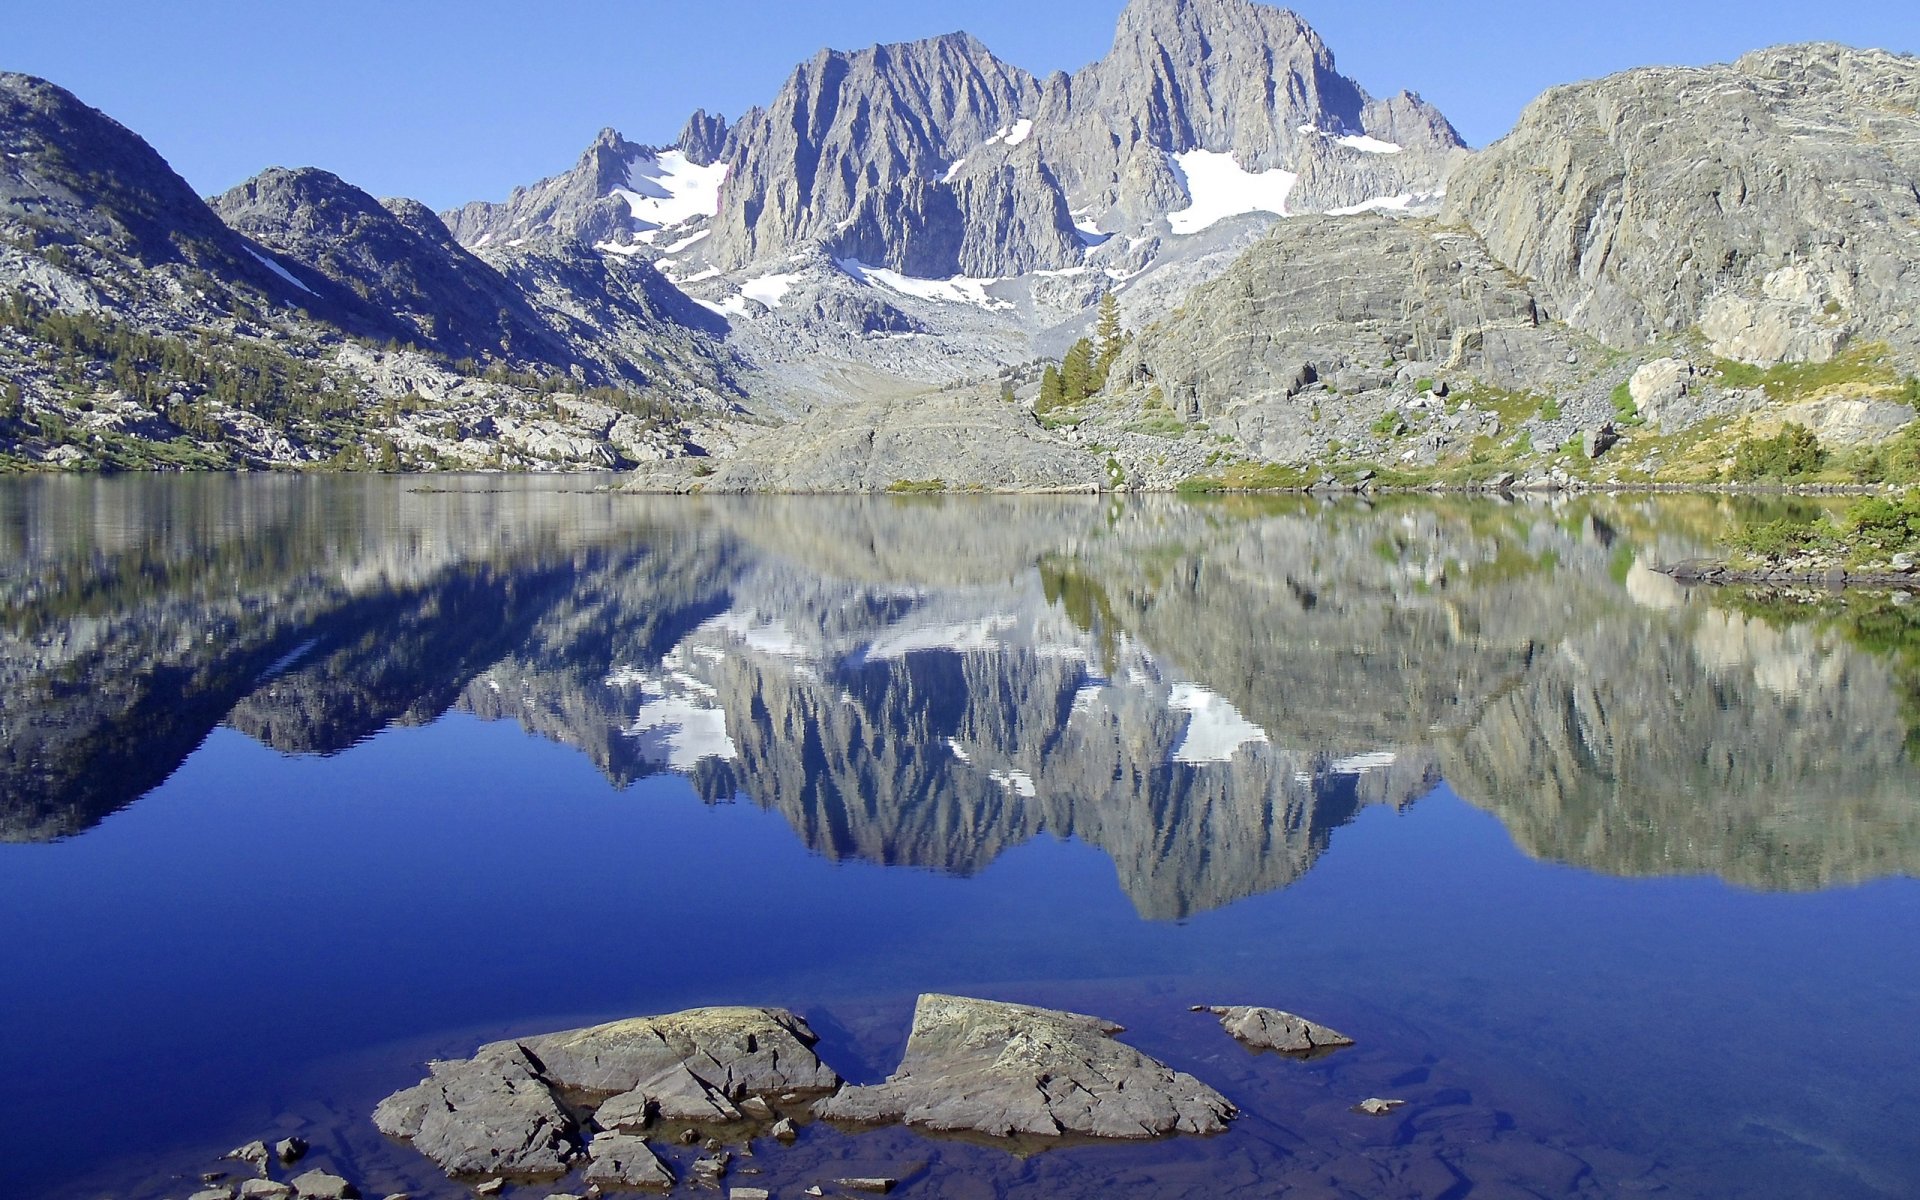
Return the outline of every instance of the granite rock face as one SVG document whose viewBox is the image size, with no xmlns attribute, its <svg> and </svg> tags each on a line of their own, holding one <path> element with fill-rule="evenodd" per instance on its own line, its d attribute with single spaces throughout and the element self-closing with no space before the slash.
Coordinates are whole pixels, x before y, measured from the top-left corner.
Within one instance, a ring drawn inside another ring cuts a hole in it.
<svg viewBox="0 0 1920 1200">
<path fill-rule="evenodd" d="M 1699 325 L 1722 356 L 1760 364 L 1827 360 L 1852 338 L 1880 340 L 1911 351 L 1920 344 L 1911 301 L 1920 284 L 1920 247 L 1912 235 L 1920 210 L 1920 60 L 1884 52 L 1810 43 L 1760 51 L 1727 65 L 1696 69 L 1651 68 L 1551 90 L 1528 107 L 1514 131 L 1458 169 L 1449 183 L 1446 218 L 1472 226 L 1495 258 L 1534 282 L 1553 316 L 1614 346 L 1628 347 Z"/>
<path fill-rule="evenodd" d="M 1515 386 L 1534 386 L 1563 372 L 1567 346 L 1543 321 L 1535 297 L 1470 234 L 1426 220 L 1370 216 L 1298 218 L 1278 225 L 1219 278 L 1196 289 L 1173 315 L 1146 330 L 1119 355 L 1108 387 L 1152 394 L 1182 419 L 1232 430 L 1260 456 L 1286 461 L 1310 457 L 1310 439 L 1320 433 L 1321 406 L 1359 409 L 1366 394 L 1391 392 L 1406 376 L 1469 372 Z"/>
<path fill-rule="evenodd" d="M 632 223 L 629 206 L 616 192 L 629 187 L 635 165 L 658 157 L 660 150 L 630 142 L 614 129 L 603 129 L 570 170 L 514 190 L 505 202 L 474 201 L 441 215 L 446 225 L 458 242 L 472 249 L 529 242 L 576 242 L 590 246 L 621 239 Z M 713 134 L 703 112 L 689 127 L 689 136 L 701 140 Z"/>
<path fill-rule="evenodd" d="M 1116 205 L 1139 216 L 1159 216 L 1186 206 L 1185 186 L 1169 195 L 1151 157 L 1202 151 L 1227 154 L 1245 171 L 1288 170 L 1299 176 L 1287 199 L 1292 212 L 1312 212 L 1357 205 L 1373 199 L 1437 191 L 1465 146 L 1440 112 L 1408 92 L 1380 101 L 1337 71 L 1333 55 L 1315 32 L 1292 12 L 1247 0 L 1132 0 L 1121 16 L 1108 56 L 1070 78 L 1050 79 L 1034 127 L 1077 209 L 1105 213 Z M 1147 184 L 1143 191 L 1114 185 L 1128 179 Z M 1155 199 L 1173 206 L 1153 212 Z"/>
<path fill-rule="evenodd" d="M 1236 1114 L 1236 1108 L 1212 1088 L 1112 1039 L 1120 1028 L 1097 1018 L 1018 1005 L 931 994 L 920 996 L 901 1068 L 883 1084 L 847 1088 L 815 1108 L 821 1118 L 866 1123 L 898 1121 L 935 1131 L 971 1131 L 998 1137 L 1022 1135 L 1053 1137 L 1071 1134 L 1106 1138 L 1143 1139 L 1178 1133 L 1219 1133 Z"/>
</svg>

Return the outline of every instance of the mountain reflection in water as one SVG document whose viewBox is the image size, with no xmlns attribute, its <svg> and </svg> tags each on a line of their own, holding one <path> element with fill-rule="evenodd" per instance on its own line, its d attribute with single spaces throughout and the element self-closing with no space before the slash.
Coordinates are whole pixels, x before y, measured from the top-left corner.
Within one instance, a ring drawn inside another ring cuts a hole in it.
<svg viewBox="0 0 1920 1200">
<path fill-rule="evenodd" d="M 782 815 L 817 853 L 970 874 L 1039 833 L 1076 837 L 1105 851 L 1141 915 L 1175 920 L 1290 884 L 1364 806 L 1413 804 L 1444 779 L 1536 856 L 1618 875 L 1710 874 L 1749 888 L 1792 891 L 1920 871 L 1920 777 L 1910 752 L 1920 631 L 1890 599 L 1796 606 L 1685 592 L 1647 566 L 1697 551 L 1729 517 L 1726 501 L 1593 499 L 1555 504 L 1034 500 L 646 499 L 512 481 L 214 479 L 12 481 L 0 500 L 0 839 L 35 842 L 80 834 L 157 786 L 221 723 L 286 754 L 336 754 L 388 726 L 424 724 L 455 708 L 578 748 L 616 785 L 678 771 L 711 801 L 741 796 Z"/>
</svg>

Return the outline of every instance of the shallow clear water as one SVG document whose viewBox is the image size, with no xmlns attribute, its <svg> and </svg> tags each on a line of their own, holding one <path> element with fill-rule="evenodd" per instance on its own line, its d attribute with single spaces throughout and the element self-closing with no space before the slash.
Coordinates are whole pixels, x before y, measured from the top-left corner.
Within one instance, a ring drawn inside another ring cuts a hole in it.
<svg viewBox="0 0 1920 1200">
<path fill-rule="evenodd" d="M 807 1015 L 843 1075 L 877 1080 L 897 1061 L 917 993 L 944 990 L 1092 1012 L 1129 1026 L 1125 1039 L 1222 1089 L 1245 1113 L 1227 1135 L 1029 1155 L 905 1132 L 810 1129 L 793 1150 L 765 1146 L 731 1182 L 791 1193 L 835 1175 L 902 1175 L 901 1195 L 1810 1196 L 1905 1196 L 1920 1188 L 1920 1043 L 1910 1028 L 1920 1004 L 1920 632 L 1891 597 L 1828 604 L 1679 590 L 1646 567 L 1694 553 L 1740 513 L 1706 499 L 1546 505 L 1045 500 L 658 500 L 595 494 L 576 481 L 269 479 L 15 480 L 0 489 L 0 889 L 0 1195 L 184 1197 L 224 1149 L 268 1132 L 299 1131 L 368 1194 L 465 1195 L 368 1123 L 377 1099 L 486 1039 L 711 1003 L 782 1003 Z M 1311 1063 L 1245 1053 L 1192 1003 L 1271 1003 L 1334 1025 L 1359 1045 Z M 1349 1111 L 1370 1095 L 1410 1101 L 1389 1119 Z"/>
</svg>

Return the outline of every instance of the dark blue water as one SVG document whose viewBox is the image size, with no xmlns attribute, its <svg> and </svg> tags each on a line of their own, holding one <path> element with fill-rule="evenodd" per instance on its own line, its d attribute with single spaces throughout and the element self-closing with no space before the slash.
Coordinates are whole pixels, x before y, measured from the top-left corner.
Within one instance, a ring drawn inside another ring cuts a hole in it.
<svg viewBox="0 0 1920 1200">
<path fill-rule="evenodd" d="M 14 555 L 4 587 L 6 836 L 0 859 L 0 1195 L 184 1197 L 223 1149 L 268 1133 L 299 1131 L 369 1194 L 464 1195 L 366 1121 L 377 1099 L 486 1039 L 712 1003 L 780 1003 L 806 1014 L 844 1075 L 879 1079 L 897 1059 L 917 993 L 943 990 L 1094 1012 L 1129 1026 L 1127 1040 L 1224 1090 L 1247 1114 L 1222 1138 L 1014 1154 L 897 1131 L 811 1134 L 797 1149 L 755 1159 L 781 1195 L 837 1174 L 904 1175 L 903 1195 L 1467 1195 L 1907 1196 L 1919 1188 L 1920 810 L 1903 706 L 1912 694 L 1903 643 L 1860 637 L 1906 609 L 1885 598 L 1869 609 L 1669 592 L 1634 564 L 1702 535 L 1695 509 L 1319 509 L 644 501 L 524 484 L 449 499 L 386 481 L 226 480 L 14 487 L 0 501 Z M 1359 1045 L 1311 1064 L 1246 1054 L 1188 1004 L 1272 1003 L 1336 1025 Z M 1348 1111 L 1375 1094 L 1410 1101 L 1386 1120 Z"/>
</svg>

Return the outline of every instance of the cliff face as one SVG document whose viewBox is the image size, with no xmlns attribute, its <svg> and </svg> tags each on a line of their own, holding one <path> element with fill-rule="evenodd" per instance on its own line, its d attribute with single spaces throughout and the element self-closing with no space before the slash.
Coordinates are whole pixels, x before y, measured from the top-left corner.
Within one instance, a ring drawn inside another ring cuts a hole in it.
<svg viewBox="0 0 1920 1200">
<path fill-rule="evenodd" d="M 1722 356 L 1762 363 L 1829 360 L 1851 338 L 1885 341 L 1912 353 L 1920 350 L 1912 303 L 1920 280 L 1920 251 L 1913 236 L 1920 212 L 1920 60 L 1883 52 L 1812 43 L 1760 51 L 1729 65 L 1697 69 L 1643 69 L 1552 90 L 1528 107 L 1514 131 L 1460 167 L 1449 183 L 1446 218 L 1473 227 L 1496 259 L 1536 284 L 1553 316 L 1612 345 L 1627 347 L 1698 325 Z"/>
</svg>

